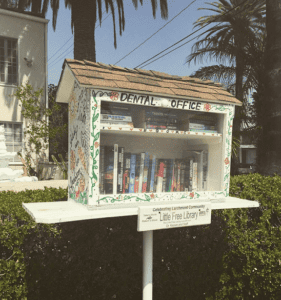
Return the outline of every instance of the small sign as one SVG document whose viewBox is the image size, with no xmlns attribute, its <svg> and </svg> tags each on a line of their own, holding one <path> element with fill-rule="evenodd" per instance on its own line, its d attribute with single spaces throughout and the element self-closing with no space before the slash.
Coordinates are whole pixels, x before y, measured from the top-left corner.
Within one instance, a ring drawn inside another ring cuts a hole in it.
<svg viewBox="0 0 281 300">
<path fill-rule="evenodd" d="M 192 202 L 194 203 L 182 204 L 179 205 L 173 204 L 157 206 L 147 206 L 139 207 L 138 220 L 138 231 L 145 231 L 163 229 L 182 227 L 210 224 L 211 222 L 211 202 Z"/>
</svg>

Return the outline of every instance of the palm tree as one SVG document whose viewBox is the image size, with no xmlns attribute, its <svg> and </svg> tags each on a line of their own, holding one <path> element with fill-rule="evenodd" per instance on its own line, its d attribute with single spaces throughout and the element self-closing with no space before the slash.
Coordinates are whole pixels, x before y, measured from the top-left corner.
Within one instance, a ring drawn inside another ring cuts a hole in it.
<svg viewBox="0 0 281 300">
<path fill-rule="evenodd" d="M 262 110 L 263 118 L 262 138 L 260 142 L 260 148 L 258 151 L 258 160 L 260 163 L 260 172 L 266 175 L 272 175 L 276 173 L 281 176 L 281 88 L 280 84 L 281 80 L 281 38 L 280 34 L 281 22 L 281 12 L 280 1 L 266 0 L 266 20 L 267 42 L 265 53 L 265 65 L 263 94 L 261 102 L 263 105 L 259 108 Z"/>
<path fill-rule="evenodd" d="M 202 27 L 208 25 L 214 25 L 203 33 L 204 37 L 195 43 L 192 49 L 192 53 L 187 58 L 187 63 L 195 62 L 202 59 L 206 56 L 213 60 L 223 63 L 227 62 L 231 67 L 226 71 L 233 76 L 233 67 L 235 66 L 235 96 L 243 102 L 245 98 L 243 90 L 243 78 L 247 73 L 246 62 L 248 50 L 255 44 L 257 34 L 264 31 L 265 0 L 241 1 L 243 0 L 219 0 L 219 2 L 209 3 L 212 7 L 203 9 L 215 12 L 215 14 L 201 17 L 195 22 L 195 27 Z M 235 109 L 234 129 L 233 133 L 234 137 L 239 138 L 240 128 L 243 108 L 237 106 Z M 232 168 L 237 166 L 237 161 L 233 160 Z M 226 68 L 225 66 L 221 73 L 225 74 Z"/>
<path fill-rule="evenodd" d="M 80 60 L 87 59 L 85 60 L 96 61 L 95 38 L 95 28 L 97 20 L 97 13 L 100 24 L 102 20 L 102 0 L 65 0 L 65 6 L 71 9 L 71 20 L 72 32 L 74 29 L 74 58 Z M 118 9 L 119 25 L 119 32 L 121 36 L 125 28 L 125 21 L 123 0 L 116 0 L 116 8 L 114 6 L 114 0 L 104 0 L 106 12 L 110 10 L 112 14 L 114 33 L 114 47 L 117 48 L 115 21 L 115 8 Z M 53 11 L 53 27 L 55 31 L 56 25 L 57 14 L 59 7 L 59 0 L 54 0 L 51 2 Z M 167 0 L 160 0 L 161 17 L 167 20 L 168 14 L 168 9 Z M 157 0 L 151 0 L 153 15 L 155 19 L 157 6 Z M 131 0 L 137 10 L 138 0 Z M 141 4 L 143 4 L 143 0 L 139 0 Z"/>
<path fill-rule="evenodd" d="M 102 0 L 65 0 L 65 7 L 71 9 L 71 21 L 72 33 L 74 29 L 74 59 L 96 61 L 95 38 L 95 30 L 97 19 L 97 14 L 101 25 L 102 17 Z M 45 17 L 49 4 L 49 0 L 0 0 L 0 8 L 16 8 L 20 11 L 31 8 L 31 12 L 40 13 Z M 112 14 L 114 34 L 114 47 L 117 47 L 115 19 L 115 10 L 118 9 L 119 25 L 119 32 L 121 36 L 125 28 L 125 21 L 123 0 L 104 0 L 106 12 L 110 10 Z M 52 0 L 50 4 L 53 11 L 52 25 L 54 30 L 56 29 L 56 24 L 59 7 L 59 0 Z M 167 0 L 159 0 L 160 2 L 161 17 L 164 19 L 168 19 L 168 7 Z M 158 0 L 151 0 L 152 10 L 154 18 L 156 17 L 156 12 L 158 4 Z M 143 0 L 132 0 L 133 5 L 137 9 L 139 1 L 142 6 Z M 114 7 L 115 1 L 117 5 Z"/>
</svg>

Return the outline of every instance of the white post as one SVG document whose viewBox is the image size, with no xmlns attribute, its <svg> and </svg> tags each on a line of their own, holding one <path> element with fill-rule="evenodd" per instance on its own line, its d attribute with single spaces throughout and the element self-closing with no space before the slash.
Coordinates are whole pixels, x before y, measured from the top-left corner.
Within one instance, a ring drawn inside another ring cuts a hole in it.
<svg viewBox="0 0 281 300">
<path fill-rule="evenodd" d="M 143 234 L 143 300 L 152 300 L 153 296 L 153 232 L 152 230 L 150 231 L 144 231 Z"/>
</svg>

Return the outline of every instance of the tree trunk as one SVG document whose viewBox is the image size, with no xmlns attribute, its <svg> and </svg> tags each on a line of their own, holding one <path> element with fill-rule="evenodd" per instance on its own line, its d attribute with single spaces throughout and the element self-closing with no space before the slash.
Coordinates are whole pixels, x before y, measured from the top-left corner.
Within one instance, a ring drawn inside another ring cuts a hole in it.
<svg viewBox="0 0 281 300">
<path fill-rule="evenodd" d="M 72 16 L 74 27 L 74 59 L 81 60 L 87 60 L 91 61 L 96 62 L 95 37 L 96 13 L 96 1 L 90 0 L 84 0 L 83 4 L 78 1 L 73 1 L 72 8 Z"/>
<path fill-rule="evenodd" d="M 244 61 L 242 51 L 238 48 L 240 48 L 238 44 L 237 46 L 236 63 L 236 98 L 242 102 L 243 102 L 243 79 L 244 65 Z M 233 137 L 235 137 L 240 140 L 241 124 L 241 119 L 242 107 L 238 106 L 235 106 L 235 116 L 233 122 Z M 232 156 L 231 167 L 231 175 L 238 175 L 239 159 L 239 157 Z"/>
<path fill-rule="evenodd" d="M 264 97 L 264 115 L 263 130 L 261 156 L 262 155 L 260 170 L 263 175 L 272 175 L 276 173 L 281 176 L 281 34 L 280 36 L 281 28 L 281 0 L 266 0 L 266 15 L 267 43 L 265 53 L 265 79 L 264 84 L 265 88 Z"/>
</svg>

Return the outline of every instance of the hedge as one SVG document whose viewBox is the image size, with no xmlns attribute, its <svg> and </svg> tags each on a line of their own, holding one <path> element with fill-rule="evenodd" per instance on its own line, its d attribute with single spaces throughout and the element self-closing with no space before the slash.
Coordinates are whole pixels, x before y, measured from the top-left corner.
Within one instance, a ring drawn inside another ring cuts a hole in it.
<svg viewBox="0 0 281 300">
<path fill-rule="evenodd" d="M 66 200 L 68 190 L 47 188 L 43 191 L 30 191 L 17 193 L 9 192 L 0 192 L 0 213 L 2 217 L 2 224 L 0 228 L 0 299 L 55 299 L 142 299 L 142 233 L 137 232 L 137 216 L 73 222 L 51 225 L 35 224 L 21 206 L 21 202 L 30 202 Z M 258 174 L 250 174 L 231 177 L 230 188 L 230 195 L 244 199 L 257 200 L 261 203 L 260 208 L 221 210 L 212 211 L 212 225 L 154 231 L 154 244 L 153 287 L 155 300 L 166 299 L 188 300 L 205 299 L 280 299 L 281 278 L 280 267 L 281 261 L 280 228 L 281 178 L 277 176 L 265 177 Z"/>
</svg>

